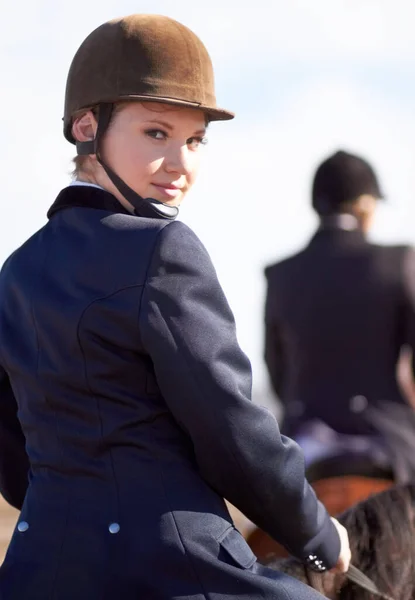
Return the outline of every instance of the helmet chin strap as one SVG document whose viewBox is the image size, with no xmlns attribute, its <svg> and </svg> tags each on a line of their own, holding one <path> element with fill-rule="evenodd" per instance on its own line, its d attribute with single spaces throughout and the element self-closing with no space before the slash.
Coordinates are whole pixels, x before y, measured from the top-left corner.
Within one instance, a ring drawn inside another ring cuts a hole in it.
<svg viewBox="0 0 415 600">
<path fill-rule="evenodd" d="M 133 190 L 113 171 L 102 161 L 100 156 L 97 153 L 97 159 L 114 185 L 118 190 L 134 208 L 134 211 L 137 216 L 152 218 L 163 218 L 173 220 L 178 216 L 179 210 L 176 206 L 171 206 L 151 198 L 144 199 Z"/>
<path fill-rule="evenodd" d="M 131 188 L 109 167 L 103 161 L 100 154 L 100 142 L 110 123 L 113 107 L 113 103 L 101 103 L 99 107 L 98 126 L 95 139 L 90 141 L 82 142 L 77 141 L 76 146 L 78 155 L 84 155 L 95 154 L 98 161 L 104 169 L 109 178 L 117 189 L 123 196 L 133 207 L 135 215 L 150 218 L 161 218 L 170 220 L 174 220 L 178 215 L 179 211 L 178 207 L 166 204 L 152 198 L 143 198 Z"/>
</svg>

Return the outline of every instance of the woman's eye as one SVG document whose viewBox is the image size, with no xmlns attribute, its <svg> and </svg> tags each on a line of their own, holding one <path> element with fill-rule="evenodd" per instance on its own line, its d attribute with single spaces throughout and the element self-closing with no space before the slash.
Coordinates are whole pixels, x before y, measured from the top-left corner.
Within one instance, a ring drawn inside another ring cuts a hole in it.
<svg viewBox="0 0 415 600">
<path fill-rule="evenodd" d="M 167 138 L 167 134 L 161 130 L 153 129 L 151 130 L 147 130 L 146 133 L 148 136 L 154 139 L 161 140 L 163 140 Z"/>
<path fill-rule="evenodd" d="M 188 139 L 187 142 L 188 146 L 192 149 L 197 149 L 200 145 L 204 145 L 207 144 L 207 140 L 208 141 L 206 137 L 195 136 Z"/>
</svg>

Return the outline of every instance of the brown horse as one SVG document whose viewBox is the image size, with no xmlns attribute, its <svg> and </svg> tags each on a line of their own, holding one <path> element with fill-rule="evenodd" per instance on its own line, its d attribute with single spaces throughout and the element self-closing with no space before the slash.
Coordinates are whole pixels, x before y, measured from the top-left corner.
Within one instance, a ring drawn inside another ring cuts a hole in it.
<svg viewBox="0 0 415 600">
<path fill-rule="evenodd" d="M 393 487 L 369 498 L 346 511 L 339 519 L 348 530 L 352 555 L 352 564 L 371 579 L 383 596 L 396 600 L 415 600 L 415 484 L 408 484 Z M 270 558 L 264 563 L 269 567 L 274 568 L 289 574 L 313 586 L 331 600 L 374 600 L 376 596 L 349 580 L 347 576 L 328 572 L 321 574 L 311 573 L 301 564 L 293 559 L 276 560 Z"/>
<path fill-rule="evenodd" d="M 393 475 L 390 470 L 376 467 L 365 459 L 360 457 L 340 456 L 328 459 L 314 465 L 307 471 L 307 477 L 320 501 L 324 504 L 329 513 L 334 516 L 341 513 L 372 495 L 387 489 L 394 485 Z M 289 556 L 285 549 L 259 528 L 255 528 L 246 534 L 246 541 L 260 561 L 266 560 L 269 555 L 284 557 Z"/>
</svg>

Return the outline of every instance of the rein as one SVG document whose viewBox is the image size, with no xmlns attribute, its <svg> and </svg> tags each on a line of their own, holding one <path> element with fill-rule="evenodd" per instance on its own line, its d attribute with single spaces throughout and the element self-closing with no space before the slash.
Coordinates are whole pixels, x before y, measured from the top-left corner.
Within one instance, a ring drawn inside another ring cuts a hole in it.
<svg viewBox="0 0 415 600">
<path fill-rule="evenodd" d="M 375 583 L 355 566 L 350 565 L 346 575 L 347 579 L 360 587 L 384 600 L 393 600 L 390 596 L 379 590 Z M 305 573 L 308 584 L 314 589 L 325 596 L 325 592 L 323 584 L 323 579 L 322 574 L 312 570 L 304 566 Z"/>
</svg>

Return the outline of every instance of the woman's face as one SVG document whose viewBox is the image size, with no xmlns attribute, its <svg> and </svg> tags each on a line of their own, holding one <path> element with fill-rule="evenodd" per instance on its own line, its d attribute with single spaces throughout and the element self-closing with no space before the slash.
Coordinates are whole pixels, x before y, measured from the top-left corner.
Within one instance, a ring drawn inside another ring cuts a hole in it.
<svg viewBox="0 0 415 600">
<path fill-rule="evenodd" d="M 152 198 L 171 205 L 179 205 L 195 181 L 199 166 L 202 145 L 205 141 L 206 126 L 204 113 L 200 110 L 183 108 L 157 103 L 146 103 L 132 102 L 126 104 L 115 114 L 108 130 L 103 139 L 101 153 L 103 160 L 130 187 L 143 198 Z"/>
</svg>

